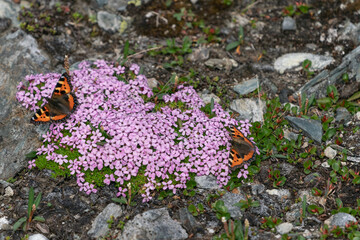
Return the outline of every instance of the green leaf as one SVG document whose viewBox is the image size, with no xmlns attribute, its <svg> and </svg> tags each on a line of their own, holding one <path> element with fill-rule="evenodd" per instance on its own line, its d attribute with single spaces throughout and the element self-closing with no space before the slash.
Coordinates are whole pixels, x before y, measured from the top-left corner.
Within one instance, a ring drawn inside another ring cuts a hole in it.
<svg viewBox="0 0 360 240">
<path fill-rule="evenodd" d="M 13 226 L 13 231 L 16 231 L 22 224 L 26 222 L 27 218 L 25 217 L 23 217 L 19 219 Z"/>
<path fill-rule="evenodd" d="M 348 101 L 352 101 L 357 99 L 360 98 L 360 91 L 358 92 L 357 92 L 354 94 L 348 99 L 346 100 Z"/>
<path fill-rule="evenodd" d="M 41 216 L 35 216 L 33 219 L 33 221 L 45 222 L 45 218 Z"/>
<path fill-rule="evenodd" d="M 240 42 L 238 41 L 233 42 L 229 43 L 226 47 L 226 51 L 229 51 L 235 48 L 240 45 Z"/>
<path fill-rule="evenodd" d="M 42 193 L 40 192 L 37 196 L 34 202 L 34 203 L 36 207 L 37 208 L 41 200 L 41 197 Z"/>
<path fill-rule="evenodd" d="M 37 154 L 36 155 L 36 151 L 32 151 L 25 155 L 27 157 L 25 158 L 32 159 L 36 158 Z"/>
<path fill-rule="evenodd" d="M 113 201 L 117 203 L 123 204 L 127 204 L 127 200 L 123 197 L 119 198 L 112 198 L 112 202 Z"/>
<path fill-rule="evenodd" d="M 125 43 L 123 51 L 123 58 L 126 59 L 129 53 L 129 42 L 128 39 Z"/>
<path fill-rule="evenodd" d="M 33 204 L 34 202 L 34 190 L 32 186 L 29 191 L 28 207 L 28 214 L 27 216 L 29 217 L 31 213 Z"/>
</svg>

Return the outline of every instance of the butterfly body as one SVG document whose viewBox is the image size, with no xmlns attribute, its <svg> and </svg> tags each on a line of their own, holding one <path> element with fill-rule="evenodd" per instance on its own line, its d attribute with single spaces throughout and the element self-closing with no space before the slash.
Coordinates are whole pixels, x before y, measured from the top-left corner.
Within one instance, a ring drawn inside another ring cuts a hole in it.
<svg viewBox="0 0 360 240">
<path fill-rule="evenodd" d="M 230 166 L 233 170 L 241 167 L 245 164 L 250 164 L 254 159 L 255 151 L 255 147 L 253 143 L 247 138 L 234 126 L 231 129 L 231 138 L 232 136 L 231 144 L 231 148 L 229 158 Z"/>
<path fill-rule="evenodd" d="M 71 92 L 72 86 L 71 88 L 70 77 L 66 72 L 60 78 L 52 94 L 51 98 L 47 98 L 47 103 L 35 113 L 31 120 L 32 123 L 42 123 L 46 122 L 63 120 L 71 114 L 75 110 L 76 106 L 76 99 L 75 95 Z"/>
</svg>

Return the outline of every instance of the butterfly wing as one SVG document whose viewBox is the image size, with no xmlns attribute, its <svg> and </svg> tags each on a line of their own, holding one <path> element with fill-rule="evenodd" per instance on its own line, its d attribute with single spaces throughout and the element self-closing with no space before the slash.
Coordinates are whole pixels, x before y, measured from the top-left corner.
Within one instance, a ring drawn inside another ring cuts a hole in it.
<svg viewBox="0 0 360 240">
<path fill-rule="evenodd" d="M 252 142 L 248 139 L 234 126 L 231 128 L 232 144 L 229 157 L 229 159 L 230 165 L 232 169 L 235 169 L 242 166 L 246 163 L 250 163 L 254 158 L 253 159 L 255 152 L 255 148 Z"/>
<path fill-rule="evenodd" d="M 33 123 L 39 123 L 53 121 L 57 121 L 65 119 L 69 114 L 75 110 L 76 103 L 76 99 L 75 95 L 71 93 L 72 87 L 70 81 L 70 76 L 65 72 L 60 78 L 56 85 L 51 97 L 46 105 L 37 111 L 30 121 Z"/>
</svg>

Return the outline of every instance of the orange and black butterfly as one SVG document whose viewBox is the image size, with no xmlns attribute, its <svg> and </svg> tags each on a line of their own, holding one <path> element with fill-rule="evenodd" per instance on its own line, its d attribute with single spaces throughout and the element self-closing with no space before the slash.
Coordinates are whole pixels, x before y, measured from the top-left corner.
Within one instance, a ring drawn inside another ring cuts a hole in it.
<svg viewBox="0 0 360 240">
<path fill-rule="evenodd" d="M 72 87 L 70 81 L 70 76 L 65 72 L 60 78 L 56 85 L 51 97 L 46 99 L 47 103 L 35 113 L 31 120 L 32 123 L 42 123 L 46 122 L 64 120 L 68 116 L 75 110 L 77 101 L 75 95 L 71 93 Z"/>
<path fill-rule="evenodd" d="M 250 164 L 254 159 L 255 151 L 255 147 L 253 143 L 247 138 L 234 126 L 232 126 L 231 129 L 231 138 L 232 136 L 231 144 L 232 144 L 230 152 L 229 159 L 230 166 L 233 170 L 237 168 L 241 167 L 245 164 Z"/>
</svg>

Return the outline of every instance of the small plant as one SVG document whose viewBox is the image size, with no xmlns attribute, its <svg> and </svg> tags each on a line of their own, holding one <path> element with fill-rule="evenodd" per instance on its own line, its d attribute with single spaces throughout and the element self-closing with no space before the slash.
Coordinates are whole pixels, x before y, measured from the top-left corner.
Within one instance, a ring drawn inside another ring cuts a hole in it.
<svg viewBox="0 0 360 240">
<path fill-rule="evenodd" d="M 79 23 L 84 17 L 81 13 L 77 12 L 76 12 L 72 14 L 72 17 L 76 23 Z"/>
<path fill-rule="evenodd" d="M 260 205 L 258 201 L 253 201 L 252 198 L 248 197 L 247 196 L 246 200 L 240 200 L 239 203 L 234 204 L 234 205 L 240 207 L 242 211 L 243 210 L 247 209 L 251 207 L 259 207 Z"/>
<path fill-rule="evenodd" d="M 233 4 L 233 0 L 223 0 L 223 4 L 229 6 Z"/>
<path fill-rule="evenodd" d="M 237 48 L 244 43 L 244 31 L 242 26 L 240 24 L 238 36 L 238 40 L 230 43 L 226 46 L 226 50 L 229 51 L 235 48 Z"/>
<path fill-rule="evenodd" d="M 198 216 L 200 214 L 204 213 L 205 209 L 204 211 L 204 207 L 203 204 L 200 203 L 196 206 L 192 204 L 188 206 L 188 211 L 194 216 Z"/>
<path fill-rule="evenodd" d="M 310 204 L 307 208 L 308 212 L 314 215 L 320 215 L 324 213 L 324 209 L 323 208 L 313 204 L 311 206 Z"/>
<path fill-rule="evenodd" d="M 286 177 L 280 175 L 280 170 L 276 169 L 275 169 L 272 167 L 271 166 L 268 170 L 269 174 L 268 173 L 268 178 L 273 181 L 273 187 L 277 188 L 282 186 L 284 185 L 286 181 Z"/>
<path fill-rule="evenodd" d="M 313 71 L 310 71 L 310 69 L 312 65 L 312 64 L 311 60 L 307 59 L 305 59 L 302 64 L 302 66 L 303 70 L 307 73 L 307 77 L 308 79 L 311 78 L 312 75 L 313 77 L 314 73 Z"/>
<path fill-rule="evenodd" d="M 136 194 L 137 192 L 138 191 L 133 191 L 132 193 L 132 185 L 133 184 L 129 183 L 127 185 L 128 192 L 127 190 L 127 200 L 124 195 L 120 197 L 122 198 L 112 198 L 112 202 L 113 201 L 120 204 L 125 204 L 129 206 L 136 206 L 136 202 L 132 202 L 132 200 Z"/>
<path fill-rule="evenodd" d="M 261 228 L 266 229 L 272 229 L 274 228 L 282 222 L 282 220 L 275 217 L 273 217 L 269 216 L 271 217 L 266 217 L 262 218 L 261 223 Z"/>
<path fill-rule="evenodd" d="M 92 23 L 93 24 L 97 22 L 97 16 L 95 15 L 90 15 L 88 19 L 90 23 Z"/>
<path fill-rule="evenodd" d="M 27 216 L 21 218 L 14 224 L 13 229 L 15 232 L 22 224 L 23 226 L 23 231 L 28 231 L 30 227 L 31 222 L 34 221 L 38 221 L 43 222 L 46 220 L 41 216 L 35 216 L 34 218 L 34 214 L 41 200 L 41 191 L 37 196 L 35 200 L 34 199 L 34 190 L 31 186 L 29 193 L 28 207 Z"/>
<path fill-rule="evenodd" d="M 296 15 L 307 14 L 309 12 L 310 6 L 303 3 L 296 2 L 296 5 L 290 5 L 284 8 L 283 11 L 283 15 L 286 16 L 292 16 Z"/>
</svg>

